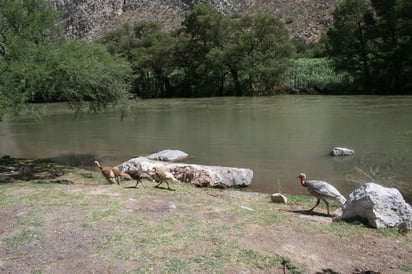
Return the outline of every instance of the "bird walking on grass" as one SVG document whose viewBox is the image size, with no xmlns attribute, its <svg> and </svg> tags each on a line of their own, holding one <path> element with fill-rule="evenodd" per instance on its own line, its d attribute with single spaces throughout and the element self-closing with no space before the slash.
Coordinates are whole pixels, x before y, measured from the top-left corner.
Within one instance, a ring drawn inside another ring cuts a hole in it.
<svg viewBox="0 0 412 274">
<path fill-rule="evenodd" d="M 156 166 L 152 168 L 153 174 L 153 179 L 159 183 L 154 187 L 158 187 L 164 182 L 165 182 L 170 190 L 169 181 L 173 181 L 177 183 L 180 183 L 173 175 L 170 171 L 169 173 L 165 168 L 158 166 Z"/>
<path fill-rule="evenodd" d="M 145 188 L 144 183 L 143 185 L 142 179 L 146 179 L 152 181 L 153 181 L 153 178 L 146 172 L 140 167 L 142 166 L 137 167 L 137 169 L 131 169 L 131 165 L 129 164 L 126 165 L 127 169 L 126 171 L 125 169 L 125 173 L 129 174 L 131 178 L 135 179 L 136 181 L 135 189 L 136 187 L 137 189 L 138 184 L 141 183 L 143 187 L 144 188 Z"/>
<path fill-rule="evenodd" d="M 100 169 L 102 174 L 106 179 L 109 183 L 116 183 L 119 185 L 120 180 L 123 179 L 129 180 L 131 179 L 130 175 L 127 174 L 115 168 L 108 166 L 103 166 L 97 161 L 95 161 L 95 163 L 99 168 Z"/>
<path fill-rule="evenodd" d="M 297 176 L 300 180 L 301 185 L 307 189 L 309 193 L 317 198 L 317 202 L 316 202 L 315 206 L 308 210 L 310 212 L 314 210 L 319 204 L 321 199 L 327 206 L 327 214 L 330 215 L 329 208 L 329 204 L 327 199 L 334 200 L 339 202 L 343 205 L 346 201 L 346 199 L 335 187 L 328 183 L 324 181 L 314 180 L 306 180 L 306 176 L 305 173 L 301 173 Z"/>
</svg>

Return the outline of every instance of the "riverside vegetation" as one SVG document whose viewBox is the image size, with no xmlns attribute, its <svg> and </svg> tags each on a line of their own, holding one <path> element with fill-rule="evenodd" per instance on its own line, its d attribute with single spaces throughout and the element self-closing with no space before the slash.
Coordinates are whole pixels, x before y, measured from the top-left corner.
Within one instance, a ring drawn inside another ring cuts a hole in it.
<svg viewBox="0 0 412 274">
<path fill-rule="evenodd" d="M 3 159 L 0 165 L 1 171 L 14 169 L 14 174 L 3 178 L 0 187 L 0 271 L 7 273 L 72 273 L 76 272 L 121 273 L 237 273 L 241 272 L 260 273 L 407 273 L 412 271 L 412 239 L 410 233 L 402 236 L 394 229 L 371 229 L 358 224 L 342 222 L 333 222 L 325 215 L 326 209 L 322 204 L 314 215 L 303 212 L 313 204 L 313 197 L 305 195 L 288 195 L 289 204 L 272 204 L 269 194 L 252 193 L 231 189 L 198 188 L 184 183 L 174 186 L 174 191 L 151 187 L 150 182 L 145 182 L 146 188 L 134 189 L 134 181 L 123 181 L 120 186 L 107 183 L 97 168 L 77 168 L 46 161 L 15 159 Z M 331 207 L 338 208 L 334 202 Z"/>
<path fill-rule="evenodd" d="M 316 42 L 307 42 L 301 39 L 289 39 L 289 35 L 282 18 L 265 14 L 232 16 L 224 16 L 208 4 L 199 4 L 186 14 L 181 26 L 168 32 L 162 30 L 159 23 L 144 21 L 124 25 L 93 42 L 63 38 L 62 26 L 59 22 L 59 14 L 44 0 L 26 0 L 22 1 L 4 1 L 0 3 L 0 21 L 4 27 L 0 31 L 0 97 L 0 118 L 7 113 L 25 117 L 33 117 L 39 111 L 29 103 L 65 101 L 77 112 L 88 106 L 91 111 L 99 111 L 110 105 L 116 105 L 125 111 L 128 107 L 127 101 L 131 96 L 150 97 L 254 96 L 294 92 L 310 92 L 360 94 L 408 94 L 411 90 L 411 76 L 412 66 L 410 33 L 412 6 L 409 0 L 381 0 L 344 0 L 335 10 L 332 23 L 323 38 Z M 312 59 L 298 59 L 303 57 Z"/>
</svg>

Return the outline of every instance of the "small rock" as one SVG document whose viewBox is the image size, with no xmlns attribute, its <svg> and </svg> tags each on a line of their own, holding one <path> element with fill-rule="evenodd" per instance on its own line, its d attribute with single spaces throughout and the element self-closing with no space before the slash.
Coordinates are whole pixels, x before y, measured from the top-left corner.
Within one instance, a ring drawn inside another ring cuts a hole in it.
<svg viewBox="0 0 412 274">
<path fill-rule="evenodd" d="M 272 202 L 277 203 L 287 203 L 288 200 L 287 197 L 280 193 L 273 193 L 271 196 L 271 198 Z"/>
</svg>

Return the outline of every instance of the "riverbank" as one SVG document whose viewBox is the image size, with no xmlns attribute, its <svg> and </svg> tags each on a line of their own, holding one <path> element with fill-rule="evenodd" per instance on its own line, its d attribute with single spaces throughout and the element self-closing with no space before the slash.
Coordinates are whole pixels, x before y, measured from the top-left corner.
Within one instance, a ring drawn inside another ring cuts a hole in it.
<svg viewBox="0 0 412 274">
<path fill-rule="evenodd" d="M 315 202 L 312 197 L 286 194 L 289 199 L 289 204 L 273 204 L 269 194 L 244 192 L 232 189 L 199 188 L 186 184 L 172 185 L 173 190 L 154 188 L 152 182 L 146 182 L 146 188 L 134 189 L 134 181 L 125 181 L 118 185 L 108 185 L 97 169 L 80 169 L 51 163 L 19 162 L 27 170 L 38 170 L 34 179 L 20 180 L 15 176 L 14 183 L 0 183 L 0 271 L 6 273 L 140 273 L 144 272 L 157 273 L 316 273 L 404 273 L 412 271 L 412 235 L 401 236 L 395 229 L 377 230 L 344 222 L 332 223 L 323 204 L 314 214 L 308 215 L 302 210 L 309 208 Z"/>
</svg>

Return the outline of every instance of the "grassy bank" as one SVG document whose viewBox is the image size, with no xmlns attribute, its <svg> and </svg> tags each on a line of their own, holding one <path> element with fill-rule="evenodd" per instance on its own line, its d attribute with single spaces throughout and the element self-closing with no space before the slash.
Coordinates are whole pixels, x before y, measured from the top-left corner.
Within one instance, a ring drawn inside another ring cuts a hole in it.
<svg viewBox="0 0 412 274">
<path fill-rule="evenodd" d="M 288 194 L 289 204 L 275 204 L 271 202 L 269 194 L 249 193 L 243 191 L 197 188 L 187 184 L 173 185 L 173 190 L 154 188 L 152 182 L 146 182 L 146 188 L 134 188 L 135 183 L 129 180 L 119 185 L 108 185 L 98 171 L 64 167 L 59 167 L 65 174 L 57 179 L 38 179 L 18 183 L 0 184 L 0 270 L 8 273 L 212 273 L 312 273 L 319 268 L 354 271 L 354 265 L 345 265 L 346 260 L 328 262 L 328 254 L 335 256 L 337 246 L 346 244 L 348 249 L 339 250 L 342 257 L 365 253 L 359 243 L 373 241 L 376 248 L 394 248 L 389 243 L 396 241 L 397 253 L 384 255 L 397 256 L 397 260 L 375 260 L 371 253 L 369 266 L 362 262 L 360 266 L 377 271 L 394 268 L 400 273 L 412 270 L 412 259 L 407 257 L 411 251 L 411 237 L 402 237 L 394 229 L 376 230 L 343 222 L 333 223 L 324 214 L 327 210 L 322 204 L 314 215 L 308 215 L 301 210 L 312 207 L 315 201 L 313 197 Z M 323 256 L 312 256 L 319 251 Z"/>
</svg>

